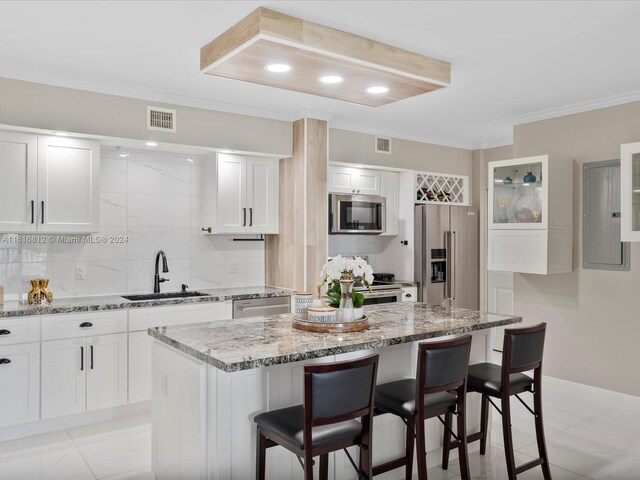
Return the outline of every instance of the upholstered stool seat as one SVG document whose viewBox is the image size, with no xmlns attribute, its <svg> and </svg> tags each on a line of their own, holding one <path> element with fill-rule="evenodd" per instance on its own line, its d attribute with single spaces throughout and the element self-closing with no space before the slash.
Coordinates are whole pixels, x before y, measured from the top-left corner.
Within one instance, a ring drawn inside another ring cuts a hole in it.
<svg viewBox="0 0 640 480">
<path fill-rule="evenodd" d="M 491 363 L 480 363 L 469 366 L 467 381 L 467 387 L 468 391 L 473 391 L 497 397 L 499 397 L 502 391 L 502 366 Z M 533 379 L 527 375 L 520 373 L 515 373 L 509 375 L 509 391 L 511 395 L 531 390 L 533 383 Z"/>
<path fill-rule="evenodd" d="M 262 431 L 270 431 L 300 448 L 304 450 L 304 409 L 302 405 L 298 405 L 259 414 L 253 419 Z M 311 433 L 313 449 L 336 443 L 349 442 L 356 445 L 362 433 L 362 424 L 355 420 L 348 420 L 343 422 L 327 425 L 313 427 Z"/>
<path fill-rule="evenodd" d="M 416 393 L 416 383 L 415 379 L 406 379 L 383 384 L 376 387 L 376 408 L 405 418 L 412 417 L 416 415 L 415 397 Z M 424 394 L 424 408 L 425 414 L 434 411 L 438 411 L 455 406 L 457 399 L 457 394 L 448 392 Z"/>
</svg>

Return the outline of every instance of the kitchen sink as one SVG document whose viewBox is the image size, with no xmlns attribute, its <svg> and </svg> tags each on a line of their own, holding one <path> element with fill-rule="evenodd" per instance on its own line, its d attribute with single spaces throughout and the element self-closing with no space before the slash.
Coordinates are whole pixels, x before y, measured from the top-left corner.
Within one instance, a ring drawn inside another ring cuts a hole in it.
<svg viewBox="0 0 640 480">
<path fill-rule="evenodd" d="M 130 295 L 123 295 L 122 297 L 128 300 L 133 301 L 138 301 L 159 300 L 170 299 L 185 298 L 196 297 L 209 296 L 208 294 L 200 292 L 194 291 L 185 291 L 181 292 L 177 292 L 157 293 L 150 294 Z"/>
</svg>

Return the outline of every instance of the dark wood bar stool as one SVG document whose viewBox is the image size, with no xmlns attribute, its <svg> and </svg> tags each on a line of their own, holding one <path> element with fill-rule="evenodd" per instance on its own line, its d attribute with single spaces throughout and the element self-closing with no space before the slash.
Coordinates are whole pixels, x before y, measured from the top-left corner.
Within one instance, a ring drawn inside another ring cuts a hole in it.
<svg viewBox="0 0 640 480">
<path fill-rule="evenodd" d="M 406 479 L 411 480 L 415 440 L 417 453 L 418 479 L 427 480 L 427 470 L 425 436 L 425 419 L 436 417 L 450 430 L 450 421 L 448 426 L 439 415 L 457 415 L 457 437 L 462 440 L 458 442 L 461 476 L 464 480 L 469 480 L 469 473 L 466 440 L 465 412 L 466 383 L 471 343 L 471 335 L 466 335 L 450 340 L 423 343 L 419 345 L 416 379 L 406 379 L 383 384 L 376 387 L 376 414 L 390 413 L 399 416 L 407 426 L 405 456 L 374 467 L 373 474 L 378 475 L 405 466 Z M 445 439 L 451 436 L 446 434 Z"/>
<path fill-rule="evenodd" d="M 508 480 L 516 480 L 518 475 L 534 467 L 541 466 L 545 480 L 551 480 L 551 475 L 546 448 L 543 425 L 541 387 L 542 367 L 546 322 L 532 327 L 505 330 L 502 366 L 491 363 L 482 363 L 469 366 L 468 381 L 468 391 L 482 394 L 481 413 L 481 431 L 468 437 L 468 442 L 480 440 L 480 454 L 484 455 L 486 451 L 489 403 L 502 415 L 503 434 L 508 476 Z M 519 466 L 515 465 L 511 424 L 510 396 L 514 396 L 534 415 L 539 458 Z M 455 447 L 458 441 L 450 442 L 445 437 L 445 443 L 449 448 L 444 450 L 443 469 L 447 465 L 449 449 Z M 533 411 L 518 394 L 532 392 L 534 406 Z M 491 397 L 500 399 L 500 408 L 492 401 Z M 533 378 L 522 373 L 533 369 Z M 446 418 L 449 425 L 452 419 Z"/>
<path fill-rule="evenodd" d="M 258 414 L 254 419 L 257 425 L 257 460 L 256 479 L 265 480 L 266 449 L 279 444 L 295 454 L 303 467 L 305 480 L 313 480 L 313 457 L 320 456 L 319 474 L 320 480 L 328 480 L 328 453 L 343 449 L 356 470 L 359 479 L 371 479 L 371 472 L 373 401 L 377 374 L 378 354 L 357 360 L 304 366 L 304 404 Z M 360 447 L 359 467 L 355 463 L 346 448 L 355 445 Z"/>
</svg>

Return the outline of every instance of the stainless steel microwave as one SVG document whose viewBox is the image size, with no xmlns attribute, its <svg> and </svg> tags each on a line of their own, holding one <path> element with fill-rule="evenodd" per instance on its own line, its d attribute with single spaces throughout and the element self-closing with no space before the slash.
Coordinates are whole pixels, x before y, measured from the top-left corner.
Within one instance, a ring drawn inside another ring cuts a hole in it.
<svg viewBox="0 0 640 480">
<path fill-rule="evenodd" d="M 330 194 L 329 228 L 330 234 L 381 234 L 385 232 L 386 223 L 385 212 L 385 198 L 380 196 L 368 195 Z"/>
</svg>

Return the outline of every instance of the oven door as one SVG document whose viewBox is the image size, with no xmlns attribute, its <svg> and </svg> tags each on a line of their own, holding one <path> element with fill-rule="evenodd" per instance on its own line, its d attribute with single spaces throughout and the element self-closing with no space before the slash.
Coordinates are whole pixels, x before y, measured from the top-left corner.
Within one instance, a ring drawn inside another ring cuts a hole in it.
<svg viewBox="0 0 640 480">
<path fill-rule="evenodd" d="M 364 306 L 368 306 L 372 305 L 390 303 L 398 303 L 402 301 L 402 289 L 397 289 L 399 290 L 374 291 L 370 293 L 367 291 L 361 291 L 365 297 Z"/>
<path fill-rule="evenodd" d="M 385 229 L 385 198 L 383 197 L 368 195 L 335 195 L 334 193 L 331 197 L 331 233 L 376 234 L 384 233 Z"/>
</svg>

